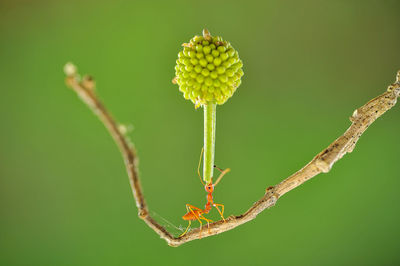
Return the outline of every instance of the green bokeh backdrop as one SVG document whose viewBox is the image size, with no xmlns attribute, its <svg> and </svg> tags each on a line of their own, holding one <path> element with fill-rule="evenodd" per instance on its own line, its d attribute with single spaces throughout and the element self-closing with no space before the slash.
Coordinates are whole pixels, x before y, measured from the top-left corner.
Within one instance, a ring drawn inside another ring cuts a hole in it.
<svg viewBox="0 0 400 266">
<path fill-rule="evenodd" d="M 178 248 L 170 248 L 138 218 L 122 160 L 117 148 L 99 121 L 64 83 L 63 65 L 68 61 L 75 62 L 82 73 L 90 73 L 96 78 L 99 94 L 117 120 L 135 127 L 130 135 L 138 150 L 143 188 L 150 208 L 161 222 L 175 232 L 160 216 L 178 227 L 187 225 L 181 218 L 187 202 L 202 207 L 205 202 L 205 193 L 195 173 L 202 142 L 202 109 L 195 110 L 172 83 L 175 61 L 181 44 L 206 27 L 213 33 L 229 40 L 240 53 L 245 73 L 241 87 L 226 104 L 218 108 L 217 123 L 216 162 L 220 167 L 233 169 L 215 190 L 215 201 L 225 204 L 226 215 L 241 213 L 262 196 L 266 187 L 276 184 L 301 167 L 343 132 L 350 124 L 348 119 L 353 110 L 384 91 L 400 67 L 400 1 L 207 1 L 8 1 L 0 1 L 0 265 L 355 265 L 396 265 L 400 264 L 399 159 L 400 110 L 398 105 L 374 124 L 360 140 L 354 152 L 338 162 L 330 173 L 319 176 L 281 198 L 276 206 L 258 216 L 256 220 L 224 234 L 188 243 Z M 209 217 L 219 218 L 214 211 Z"/>
</svg>

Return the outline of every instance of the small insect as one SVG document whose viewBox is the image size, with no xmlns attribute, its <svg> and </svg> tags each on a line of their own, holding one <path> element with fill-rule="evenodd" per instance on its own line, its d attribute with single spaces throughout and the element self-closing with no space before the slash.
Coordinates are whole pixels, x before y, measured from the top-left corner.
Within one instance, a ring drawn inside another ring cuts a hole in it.
<svg viewBox="0 0 400 266">
<path fill-rule="evenodd" d="M 187 232 L 191 225 L 191 220 L 198 220 L 200 224 L 200 235 L 202 228 L 202 221 L 200 220 L 205 220 L 209 229 L 209 223 L 213 221 L 203 216 L 210 212 L 213 206 L 215 207 L 219 213 L 222 219 L 225 221 L 223 216 L 224 210 L 224 205 L 220 204 L 214 203 L 212 194 L 215 186 L 219 183 L 223 176 L 231 170 L 228 168 L 223 170 L 214 165 L 214 167 L 220 171 L 221 173 L 213 185 L 212 178 L 209 184 L 205 184 L 202 179 L 200 174 L 200 170 L 201 160 L 203 153 L 203 148 L 202 150 L 198 167 L 198 175 L 202 184 L 203 184 L 207 193 L 207 202 L 204 209 L 199 208 L 194 206 L 190 204 L 186 204 L 187 213 L 183 217 L 182 215 L 183 220 L 189 221 L 188 227 L 186 229 L 180 236 L 180 237 L 184 236 Z M 220 206 L 222 210 L 219 209 Z"/>
</svg>

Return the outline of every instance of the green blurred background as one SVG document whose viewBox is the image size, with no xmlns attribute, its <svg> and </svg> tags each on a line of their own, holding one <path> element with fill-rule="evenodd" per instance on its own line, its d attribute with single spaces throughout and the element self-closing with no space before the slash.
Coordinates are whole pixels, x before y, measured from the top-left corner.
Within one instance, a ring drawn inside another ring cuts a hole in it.
<svg viewBox="0 0 400 266">
<path fill-rule="evenodd" d="M 195 173 L 202 144 L 202 109 L 195 110 L 172 83 L 175 61 L 181 45 L 206 27 L 214 34 L 222 36 L 234 45 L 244 63 L 243 83 L 232 99 L 218 109 L 216 164 L 223 168 L 231 166 L 232 170 L 216 189 L 214 201 L 225 204 L 226 215 L 242 213 L 262 196 L 266 187 L 276 184 L 298 169 L 345 131 L 350 124 L 348 118 L 356 108 L 386 90 L 400 67 L 400 1 L 237 1 L 8 1 L 0 2 L 0 265 L 333 265 L 400 265 L 399 162 L 400 109 L 398 105 L 374 124 L 360 140 L 354 152 L 337 163 L 330 173 L 318 176 L 280 199 L 275 207 L 259 215 L 257 219 L 229 232 L 174 248 L 168 246 L 138 218 L 122 159 L 116 146 L 100 122 L 64 83 L 63 65 L 68 61 L 74 62 L 82 73 L 91 73 L 97 81 L 99 95 L 118 121 L 134 127 L 130 135 L 138 150 L 143 189 L 152 214 L 173 232 L 179 234 L 175 227 L 184 227 L 188 224 L 181 219 L 187 203 L 204 207 L 206 195 Z M 208 217 L 218 219 L 214 211 Z"/>
</svg>

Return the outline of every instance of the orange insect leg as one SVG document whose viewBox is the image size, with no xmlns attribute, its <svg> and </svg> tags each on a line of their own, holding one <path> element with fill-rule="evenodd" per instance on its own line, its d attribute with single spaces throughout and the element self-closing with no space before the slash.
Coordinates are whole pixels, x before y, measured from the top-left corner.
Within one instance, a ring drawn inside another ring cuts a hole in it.
<svg viewBox="0 0 400 266">
<path fill-rule="evenodd" d="M 219 204 L 215 203 L 213 204 L 215 208 L 216 208 L 219 213 L 221 217 L 224 221 L 225 222 L 227 221 L 225 220 L 223 215 L 224 211 L 224 206 L 223 204 Z M 218 206 L 222 208 L 222 212 L 218 207 Z"/>
<path fill-rule="evenodd" d="M 190 204 L 186 204 L 186 208 L 188 213 L 192 213 L 196 218 L 199 221 L 200 225 L 200 238 L 201 236 L 202 223 L 199 217 L 194 211 L 195 209 L 201 216 L 202 209 L 201 209 Z M 189 220 L 189 222 L 188 226 L 184 232 L 178 237 L 181 237 L 186 234 L 191 224 L 191 220 Z"/>
</svg>

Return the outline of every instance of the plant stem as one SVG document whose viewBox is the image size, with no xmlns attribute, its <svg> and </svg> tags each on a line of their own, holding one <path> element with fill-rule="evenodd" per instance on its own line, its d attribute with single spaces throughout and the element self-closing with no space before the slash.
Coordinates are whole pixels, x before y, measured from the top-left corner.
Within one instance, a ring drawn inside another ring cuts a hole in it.
<svg viewBox="0 0 400 266">
<path fill-rule="evenodd" d="M 215 143 L 216 121 L 216 102 L 208 102 L 204 107 L 204 148 L 203 171 L 203 178 L 206 184 L 210 183 L 213 176 L 214 165 L 215 151 Z"/>
</svg>

